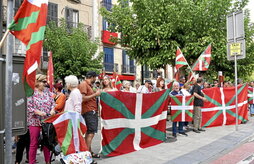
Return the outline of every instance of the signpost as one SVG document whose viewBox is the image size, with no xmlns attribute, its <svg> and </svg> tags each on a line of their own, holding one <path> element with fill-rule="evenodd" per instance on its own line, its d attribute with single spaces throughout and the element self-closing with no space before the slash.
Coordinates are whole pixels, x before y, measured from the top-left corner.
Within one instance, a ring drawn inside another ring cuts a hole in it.
<svg viewBox="0 0 254 164">
<path fill-rule="evenodd" d="M 238 105 L 237 86 L 237 60 L 242 59 L 244 59 L 246 55 L 245 52 L 245 40 L 244 27 L 244 23 L 243 12 L 241 11 L 236 11 L 238 12 L 234 12 L 227 16 L 227 58 L 229 61 L 234 60 L 235 64 L 235 92 L 236 100 L 235 98 L 236 110 L 236 124 L 235 128 L 237 132 L 238 129 Z"/>
</svg>

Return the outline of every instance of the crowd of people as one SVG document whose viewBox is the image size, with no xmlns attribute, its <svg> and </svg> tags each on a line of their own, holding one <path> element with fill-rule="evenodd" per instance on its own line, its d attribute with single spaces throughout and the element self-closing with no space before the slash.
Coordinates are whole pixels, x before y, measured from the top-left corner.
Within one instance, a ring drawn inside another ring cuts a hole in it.
<svg viewBox="0 0 254 164">
<path fill-rule="evenodd" d="M 36 158 L 37 150 L 39 146 L 39 142 L 41 127 L 41 121 L 50 116 L 65 111 L 74 111 L 80 113 L 83 117 L 87 126 L 87 131 L 84 137 L 84 139 L 93 158 L 100 158 L 100 155 L 93 152 L 92 149 L 92 142 L 95 134 L 98 130 L 99 104 L 99 100 L 98 98 L 102 92 L 118 91 L 112 85 L 112 81 L 109 75 L 104 76 L 102 80 L 98 82 L 97 74 L 93 71 L 89 71 L 86 75 L 86 77 L 81 83 L 76 76 L 70 75 L 64 78 L 64 86 L 62 80 L 57 80 L 55 84 L 52 93 L 50 90 L 46 80 L 46 76 L 41 74 L 36 75 L 36 83 L 34 93 L 31 97 L 27 98 L 27 120 L 28 130 L 26 134 L 16 137 L 17 142 L 16 159 L 16 164 L 21 163 L 24 149 L 26 149 L 26 162 L 32 164 L 37 163 Z M 203 81 L 202 77 L 195 79 L 191 82 L 186 80 L 184 76 L 182 76 L 179 81 L 174 81 L 172 89 L 170 93 L 171 96 L 180 95 L 185 96 L 194 95 L 193 132 L 198 133 L 204 132 L 205 130 L 201 128 L 201 121 L 202 119 L 201 108 L 207 99 L 204 96 L 202 89 L 213 87 L 220 87 L 219 81 L 214 80 L 213 85 Z M 120 91 L 136 93 L 149 93 L 161 91 L 167 88 L 165 83 L 165 79 L 161 77 L 158 77 L 155 85 L 151 80 L 145 80 L 144 86 L 137 83 L 134 88 L 133 85 L 130 81 L 123 81 Z M 172 122 L 172 135 L 175 139 L 179 135 L 189 136 L 188 135 L 185 130 L 190 129 L 189 122 Z M 50 152 L 48 148 L 42 146 L 43 151 L 46 164 L 50 162 Z M 223 87 L 228 87 L 233 86 L 231 82 L 225 81 L 223 83 Z M 253 103 L 250 107 L 250 112 L 251 116 L 254 116 L 254 107 Z M 250 87 L 254 87 L 254 82 L 250 82 Z M 239 80 L 239 84 L 243 82 Z M 93 159 L 93 164 L 96 163 Z"/>
</svg>

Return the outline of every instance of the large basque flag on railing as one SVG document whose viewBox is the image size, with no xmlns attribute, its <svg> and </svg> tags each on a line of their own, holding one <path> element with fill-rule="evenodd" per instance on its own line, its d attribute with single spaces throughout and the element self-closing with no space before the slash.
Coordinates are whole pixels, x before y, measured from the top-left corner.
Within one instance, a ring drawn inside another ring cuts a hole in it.
<svg viewBox="0 0 254 164">
<path fill-rule="evenodd" d="M 250 104 L 254 104 L 254 88 L 253 87 L 249 87 L 248 90 L 248 103 Z"/>
<path fill-rule="evenodd" d="M 36 69 L 37 69 L 39 65 L 42 52 L 42 48 L 44 36 L 45 28 L 46 30 L 47 8 L 48 0 L 24 0 L 22 4 L 16 14 L 13 21 L 8 28 L 13 35 L 27 46 L 26 49 L 26 57 L 24 65 L 23 77 L 25 90 L 28 97 L 32 95 L 35 84 Z"/>
<path fill-rule="evenodd" d="M 204 107 L 202 107 L 202 126 L 205 127 L 219 126 L 226 125 L 234 125 L 236 122 L 236 110 L 235 97 L 236 99 L 235 92 L 235 87 L 230 87 L 228 88 L 214 88 L 204 89 L 203 91 L 208 101 L 204 103 Z M 238 123 L 244 122 L 249 119 L 248 118 L 248 103 L 247 99 L 248 87 L 245 83 L 245 85 L 239 85 L 238 88 L 238 94 L 237 92 L 238 100 Z"/>
<path fill-rule="evenodd" d="M 171 119 L 173 122 L 177 122 L 182 121 L 180 122 L 186 121 L 191 122 L 193 119 L 193 103 L 194 97 L 192 96 L 170 96 L 171 112 Z"/>
<path fill-rule="evenodd" d="M 102 108 L 101 112 L 102 124 L 102 147 L 101 154 L 108 156 L 116 156 L 132 152 L 148 147 L 161 143 L 166 139 L 166 120 L 168 103 L 169 95 L 169 90 L 163 90 L 163 91 L 152 93 L 147 94 L 135 93 L 123 92 L 119 91 L 109 92 L 102 92 L 101 97 L 101 102 Z"/>
</svg>

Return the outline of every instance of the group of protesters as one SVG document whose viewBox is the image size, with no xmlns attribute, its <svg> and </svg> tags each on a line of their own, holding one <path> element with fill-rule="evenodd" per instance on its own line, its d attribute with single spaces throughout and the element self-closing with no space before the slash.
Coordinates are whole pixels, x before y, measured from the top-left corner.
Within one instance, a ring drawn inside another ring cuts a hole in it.
<svg viewBox="0 0 254 164">
<path fill-rule="evenodd" d="M 51 92 L 46 80 L 46 76 L 41 74 L 37 74 L 35 88 L 33 95 L 27 98 L 27 118 L 28 132 L 25 134 L 17 137 L 16 164 L 21 163 L 24 149 L 26 148 L 27 159 L 27 163 L 33 164 L 37 163 L 36 158 L 37 150 L 39 146 L 39 142 L 41 127 L 41 121 L 49 116 L 66 111 L 74 111 L 80 113 L 83 117 L 86 123 L 87 129 L 84 139 L 93 158 L 100 158 L 100 154 L 93 153 L 91 146 L 95 134 L 98 130 L 99 104 L 99 97 L 102 92 L 118 91 L 112 84 L 111 76 L 105 75 L 101 81 L 99 81 L 96 72 L 90 71 L 86 73 L 86 78 L 80 82 L 76 76 L 71 75 L 64 78 L 65 88 L 62 80 L 57 80 L 52 91 Z M 173 82 L 172 89 L 170 93 L 171 96 L 181 95 L 184 96 L 194 95 L 193 130 L 196 134 L 206 131 L 200 127 L 202 119 L 201 108 L 206 100 L 202 89 L 213 87 L 221 87 L 216 79 L 212 85 L 203 81 L 202 76 L 192 81 L 186 81 L 184 76 L 182 76 L 179 81 Z M 161 91 L 167 88 L 165 84 L 165 79 L 158 77 L 155 86 L 151 80 L 145 80 L 144 86 L 137 83 L 134 88 L 133 85 L 130 81 L 123 81 L 120 91 L 136 93 L 149 93 Z M 189 122 L 172 122 L 172 136 L 176 139 L 178 134 L 181 135 L 188 136 L 185 130 L 190 129 Z M 42 146 L 46 163 L 50 163 L 50 152 L 48 148 Z M 229 87 L 233 84 L 229 82 L 223 82 L 224 87 Z M 251 106 L 251 115 L 254 116 L 254 106 Z M 254 87 L 254 82 L 250 82 L 251 87 Z M 96 163 L 93 159 L 93 164 Z"/>
</svg>

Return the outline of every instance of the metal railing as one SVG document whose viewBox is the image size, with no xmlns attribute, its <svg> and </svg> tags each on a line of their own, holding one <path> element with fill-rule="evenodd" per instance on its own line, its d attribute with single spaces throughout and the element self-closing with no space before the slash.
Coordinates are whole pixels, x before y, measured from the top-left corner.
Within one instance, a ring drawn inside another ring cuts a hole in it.
<svg viewBox="0 0 254 164">
<path fill-rule="evenodd" d="M 116 63 L 103 63 L 104 69 L 106 72 L 118 72 L 118 64 Z"/>
<path fill-rule="evenodd" d="M 136 74 L 134 73 L 136 73 L 136 66 L 132 65 L 122 65 L 122 73 Z"/>
</svg>

